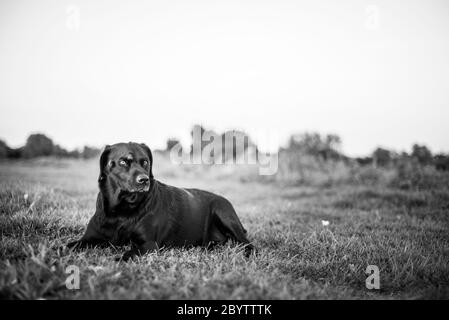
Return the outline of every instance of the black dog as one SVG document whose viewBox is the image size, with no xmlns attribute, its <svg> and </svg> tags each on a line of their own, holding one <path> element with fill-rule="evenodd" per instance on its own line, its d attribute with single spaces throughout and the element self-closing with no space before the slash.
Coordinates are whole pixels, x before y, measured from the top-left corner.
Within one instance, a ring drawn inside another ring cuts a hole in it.
<svg viewBox="0 0 449 320">
<path fill-rule="evenodd" d="M 126 260 L 134 256 L 164 247 L 203 246 L 207 247 L 214 244 L 223 243 L 230 239 L 245 245 L 245 254 L 248 256 L 254 248 L 246 237 L 246 231 L 243 227 L 231 203 L 223 197 L 202 190 L 178 188 L 161 183 L 153 178 L 152 170 L 153 160 L 151 151 L 145 144 L 129 143 L 119 143 L 105 148 L 100 158 L 99 192 L 97 197 L 96 212 L 88 224 L 86 232 L 80 240 L 68 244 L 68 247 L 84 248 L 89 246 L 122 245 L 131 243 L 132 249 L 124 254 L 122 259 Z"/>
</svg>

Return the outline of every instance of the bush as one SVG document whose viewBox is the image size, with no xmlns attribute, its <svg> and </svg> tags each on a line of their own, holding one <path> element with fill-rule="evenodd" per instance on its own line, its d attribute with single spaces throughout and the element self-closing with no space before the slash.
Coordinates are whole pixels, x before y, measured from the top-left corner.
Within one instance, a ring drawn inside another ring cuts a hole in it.
<svg viewBox="0 0 449 320">
<path fill-rule="evenodd" d="M 441 154 L 439 154 L 434 157 L 433 162 L 434 165 L 437 170 L 445 171 L 449 171 L 449 156 Z"/>
<path fill-rule="evenodd" d="M 449 189 L 449 173 L 436 170 L 434 167 L 428 166 L 424 166 L 411 162 L 401 162 L 396 169 L 396 174 L 394 178 L 391 182 L 391 186 L 403 189 L 427 190 L 438 189 Z"/>
<path fill-rule="evenodd" d="M 0 159 L 7 158 L 9 153 L 9 148 L 6 143 L 2 140 L 0 140 Z"/>
<path fill-rule="evenodd" d="M 341 146 L 341 140 L 339 136 L 333 134 L 329 134 L 325 136 L 323 136 L 318 133 L 304 133 L 302 134 L 295 134 L 290 137 L 288 146 L 286 150 L 294 152 L 297 151 L 316 157 L 319 157 L 325 160 L 337 160 L 341 158 L 340 148 Z"/>
<path fill-rule="evenodd" d="M 375 166 L 379 166 L 384 167 L 389 166 L 392 162 L 392 152 L 386 149 L 381 148 L 377 148 L 373 153 L 372 157 L 374 162 Z"/>
<path fill-rule="evenodd" d="M 306 154 L 300 151 L 282 150 L 279 154 L 279 164 L 278 171 L 274 179 L 281 182 L 285 182 L 291 184 L 316 185 L 322 186 L 335 184 L 343 181 L 347 181 L 352 176 L 351 166 L 344 161 L 332 160 L 324 160 L 323 158 Z"/>
<path fill-rule="evenodd" d="M 389 183 L 393 179 L 395 175 L 395 171 L 392 169 L 383 168 L 379 167 L 367 166 L 357 166 L 353 168 L 351 176 L 349 181 L 356 184 L 367 185 L 385 185 Z"/>
<path fill-rule="evenodd" d="M 427 165 L 432 163 L 432 154 L 430 150 L 425 146 L 424 145 L 420 146 L 421 145 L 414 144 L 412 148 L 412 155 L 411 153 L 412 158 L 417 160 L 419 164 L 423 165 Z"/>
<path fill-rule="evenodd" d="M 55 147 L 52 140 L 46 136 L 42 134 L 31 134 L 28 138 L 25 146 L 22 153 L 23 157 L 28 158 L 32 158 L 40 156 L 49 156 L 54 154 Z"/>
</svg>

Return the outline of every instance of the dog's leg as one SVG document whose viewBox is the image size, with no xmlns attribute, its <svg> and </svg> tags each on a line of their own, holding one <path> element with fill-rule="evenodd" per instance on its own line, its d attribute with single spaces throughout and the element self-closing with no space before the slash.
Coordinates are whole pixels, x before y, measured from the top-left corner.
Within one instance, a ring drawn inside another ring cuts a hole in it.
<svg viewBox="0 0 449 320">
<path fill-rule="evenodd" d="M 242 225 L 235 211 L 230 203 L 225 202 L 214 205 L 212 213 L 217 224 L 218 229 L 222 231 L 226 237 L 244 245 L 245 245 L 245 256 L 249 257 L 255 249 L 248 239 L 246 235 L 246 231 Z"/>
<path fill-rule="evenodd" d="M 110 239 L 112 235 L 112 228 L 106 228 L 102 227 L 98 221 L 98 217 L 101 213 L 96 212 L 89 222 L 85 232 L 83 236 L 80 240 L 71 242 L 67 246 L 68 248 L 81 249 L 91 247 L 106 247 L 111 244 L 108 239 Z"/>
</svg>

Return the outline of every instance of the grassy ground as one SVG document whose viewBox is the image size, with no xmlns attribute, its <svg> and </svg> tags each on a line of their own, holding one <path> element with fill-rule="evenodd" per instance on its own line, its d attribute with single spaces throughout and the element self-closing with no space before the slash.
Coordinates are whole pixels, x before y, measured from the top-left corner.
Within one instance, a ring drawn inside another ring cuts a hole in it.
<svg viewBox="0 0 449 320">
<path fill-rule="evenodd" d="M 129 263 L 115 262 L 114 258 L 124 252 L 125 248 L 91 249 L 77 253 L 57 248 L 68 242 L 79 238 L 94 210 L 96 193 L 97 161 L 48 161 L 43 160 L 36 162 L 0 162 L 0 298 L 39 299 L 144 298 L 155 299 L 308 299 L 449 298 L 449 195 L 446 189 L 407 190 L 376 184 L 365 185 L 345 184 L 321 186 L 287 186 L 277 182 L 244 182 L 229 175 L 217 178 L 209 174 L 198 175 L 193 180 L 191 175 L 155 168 L 155 174 L 161 181 L 180 186 L 205 188 L 230 198 L 249 233 L 249 237 L 259 249 L 259 254 L 246 259 L 239 248 L 227 245 L 208 253 L 198 248 L 189 250 L 175 249 L 147 255 Z M 377 265 L 380 270 L 380 290 L 368 290 L 365 286 L 365 270 L 368 265 Z M 65 285 L 66 269 L 70 264 L 80 267 L 80 290 L 68 290 Z"/>
</svg>

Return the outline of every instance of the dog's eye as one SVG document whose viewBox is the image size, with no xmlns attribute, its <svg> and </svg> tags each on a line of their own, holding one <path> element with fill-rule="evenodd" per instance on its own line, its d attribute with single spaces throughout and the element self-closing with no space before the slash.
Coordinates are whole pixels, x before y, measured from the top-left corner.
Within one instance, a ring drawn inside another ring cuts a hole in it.
<svg viewBox="0 0 449 320">
<path fill-rule="evenodd" d="M 143 166 L 147 166 L 148 165 L 148 161 L 144 160 L 143 159 L 142 164 Z"/>
<path fill-rule="evenodd" d="M 124 160 L 120 160 L 119 163 L 120 166 L 122 166 L 126 167 L 127 166 L 127 162 Z"/>
</svg>

